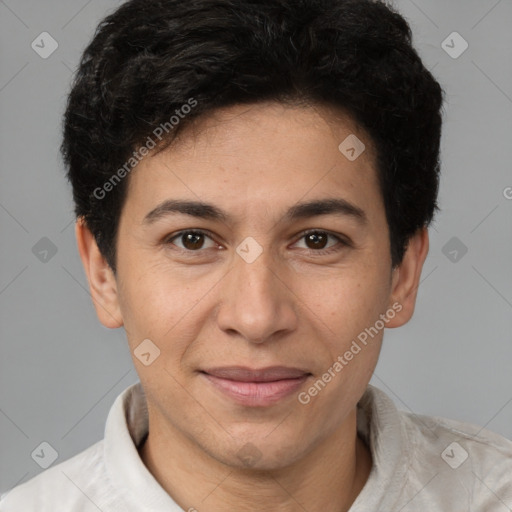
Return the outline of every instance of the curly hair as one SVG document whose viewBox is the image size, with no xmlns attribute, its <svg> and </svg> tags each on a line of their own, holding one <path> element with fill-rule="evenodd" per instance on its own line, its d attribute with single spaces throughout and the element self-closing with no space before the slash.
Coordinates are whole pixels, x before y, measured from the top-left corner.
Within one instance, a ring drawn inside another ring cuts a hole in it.
<svg viewBox="0 0 512 512">
<path fill-rule="evenodd" d="M 222 107 L 268 101 L 314 105 L 319 103 L 342 109 L 369 134 L 376 150 L 377 172 L 388 224 L 393 267 L 401 262 L 410 237 L 420 228 L 429 225 L 436 211 L 440 168 L 439 158 L 444 90 L 424 66 L 413 45 L 410 27 L 403 17 L 381 0 L 131 0 L 123 4 L 100 23 L 92 40 L 83 53 L 69 96 L 64 121 L 64 136 L 61 149 L 72 186 L 76 217 L 83 217 L 110 267 L 116 273 L 116 240 L 120 215 L 126 196 L 127 178 L 121 181 L 103 198 L 94 193 L 128 160 L 139 146 L 193 98 L 196 106 L 173 129 L 166 131 L 164 142 L 169 145 L 177 134 L 194 119 Z"/>
</svg>

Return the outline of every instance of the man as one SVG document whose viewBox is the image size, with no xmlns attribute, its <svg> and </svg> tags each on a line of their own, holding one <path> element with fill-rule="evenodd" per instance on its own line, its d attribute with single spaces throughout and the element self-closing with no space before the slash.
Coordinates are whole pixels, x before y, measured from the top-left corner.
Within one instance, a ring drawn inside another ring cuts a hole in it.
<svg viewBox="0 0 512 512">
<path fill-rule="evenodd" d="M 411 31 L 402 16 L 381 2 L 366 0 L 193 0 L 131 0 L 103 21 L 82 59 L 66 110 L 63 150 L 76 206 L 78 246 L 100 322 L 110 328 L 124 327 L 140 381 L 123 392 L 111 408 L 103 440 L 8 493 L 0 504 L 0 511 L 272 511 L 504 511 L 511 491 L 512 443 L 492 432 L 459 422 L 399 412 L 385 393 L 368 384 L 379 357 L 384 329 L 403 326 L 413 314 L 422 267 L 428 252 L 428 227 L 437 208 L 442 91 L 411 45 Z"/>
</svg>

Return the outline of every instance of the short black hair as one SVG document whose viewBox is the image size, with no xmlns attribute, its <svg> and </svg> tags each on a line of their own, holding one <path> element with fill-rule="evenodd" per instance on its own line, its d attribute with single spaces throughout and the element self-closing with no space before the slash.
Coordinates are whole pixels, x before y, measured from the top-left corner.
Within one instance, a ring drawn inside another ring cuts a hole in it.
<svg viewBox="0 0 512 512">
<path fill-rule="evenodd" d="M 76 217 L 83 217 L 110 267 L 116 273 L 116 241 L 120 216 L 126 195 L 127 178 L 122 179 L 136 163 L 133 153 L 160 134 L 158 139 L 169 145 L 177 134 L 194 119 L 223 107 L 271 101 L 311 105 L 324 104 L 348 112 L 354 122 L 368 133 L 376 150 L 377 172 L 388 224 L 393 267 L 401 262 L 410 237 L 419 229 L 430 224 L 436 211 L 440 168 L 439 158 L 444 91 L 422 62 L 412 43 L 412 34 L 407 21 L 391 6 L 382 1 L 369 0 L 132 0 L 123 4 L 100 23 L 92 40 L 83 53 L 69 96 L 64 121 L 64 137 L 61 149 L 73 191 Z"/>
</svg>

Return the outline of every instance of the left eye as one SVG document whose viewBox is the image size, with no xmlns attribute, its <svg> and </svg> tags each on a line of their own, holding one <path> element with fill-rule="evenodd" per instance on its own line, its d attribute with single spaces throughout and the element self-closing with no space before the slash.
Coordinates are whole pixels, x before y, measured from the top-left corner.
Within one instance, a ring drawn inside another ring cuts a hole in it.
<svg viewBox="0 0 512 512">
<path fill-rule="evenodd" d="M 304 240 L 306 245 L 305 249 L 309 249 L 314 251 L 321 250 L 329 249 L 332 247 L 337 245 L 337 243 L 343 243 L 340 238 L 329 233 L 324 231 L 320 231 L 310 231 L 303 234 L 299 240 Z M 327 245 L 329 237 L 335 241 L 334 243 L 329 246 Z"/>
</svg>

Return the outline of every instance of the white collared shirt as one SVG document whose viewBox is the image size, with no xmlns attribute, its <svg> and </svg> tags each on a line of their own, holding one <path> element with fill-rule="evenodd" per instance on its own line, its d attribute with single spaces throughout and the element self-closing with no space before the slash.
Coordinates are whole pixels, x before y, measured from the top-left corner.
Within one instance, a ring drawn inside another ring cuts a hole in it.
<svg viewBox="0 0 512 512">
<path fill-rule="evenodd" d="M 506 512 L 512 510 L 512 442 L 497 434 L 470 424 L 437 417 L 421 416 L 398 410 L 391 399 L 381 390 L 370 384 L 358 405 L 358 432 L 370 448 L 373 464 L 368 480 L 349 512 Z M 183 512 L 153 477 L 140 458 L 137 448 L 148 432 L 148 416 L 144 393 L 138 381 L 126 389 L 117 397 L 109 413 L 103 439 L 75 456 L 48 469 L 0 497 L 0 512 Z"/>
</svg>

